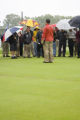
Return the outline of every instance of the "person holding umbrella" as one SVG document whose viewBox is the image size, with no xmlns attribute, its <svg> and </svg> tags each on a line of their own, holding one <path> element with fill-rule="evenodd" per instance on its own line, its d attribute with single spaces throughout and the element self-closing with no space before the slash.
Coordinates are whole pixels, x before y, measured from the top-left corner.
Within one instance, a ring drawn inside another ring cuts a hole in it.
<svg viewBox="0 0 80 120">
<path fill-rule="evenodd" d="M 8 38 L 8 41 L 10 44 L 11 57 L 12 59 L 16 59 L 18 57 L 16 56 L 17 46 L 18 36 L 16 32 Z"/>
<path fill-rule="evenodd" d="M 70 25 L 74 27 L 79 28 L 79 31 L 77 31 L 76 36 L 77 49 L 78 58 L 80 58 L 80 16 L 76 16 L 72 18 L 69 22 Z"/>
<path fill-rule="evenodd" d="M 10 44 L 11 57 L 12 59 L 16 58 L 17 45 L 18 37 L 17 33 L 19 30 L 23 30 L 23 27 L 21 26 L 14 26 L 14 27 L 7 29 L 5 33 L 4 34 L 5 38 L 4 36 L 4 42 L 7 42 L 7 40 Z"/>
</svg>

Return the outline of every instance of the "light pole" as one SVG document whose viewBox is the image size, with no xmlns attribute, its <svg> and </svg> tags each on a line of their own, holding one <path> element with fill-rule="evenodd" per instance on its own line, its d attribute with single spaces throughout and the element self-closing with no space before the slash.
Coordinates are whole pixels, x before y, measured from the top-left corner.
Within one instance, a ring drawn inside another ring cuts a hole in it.
<svg viewBox="0 0 80 120">
<path fill-rule="evenodd" d="M 23 10 L 21 13 L 21 21 L 23 21 Z"/>
</svg>

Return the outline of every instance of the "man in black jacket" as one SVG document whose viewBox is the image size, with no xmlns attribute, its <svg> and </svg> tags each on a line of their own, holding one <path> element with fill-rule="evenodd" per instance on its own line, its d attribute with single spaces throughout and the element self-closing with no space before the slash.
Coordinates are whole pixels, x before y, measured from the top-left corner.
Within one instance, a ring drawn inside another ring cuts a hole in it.
<svg viewBox="0 0 80 120">
<path fill-rule="evenodd" d="M 63 57 L 65 57 L 66 49 L 66 44 L 67 36 L 67 32 L 63 30 L 61 30 L 59 34 L 59 50 L 58 57 L 62 56 L 61 55 L 61 49 L 63 46 Z"/>
<path fill-rule="evenodd" d="M 31 48 L 32 36 L 32 32 L 30 31 L 30 27 L 28 25 L 26 31 L 23 36 L 24 49 L 24 59 L 26 57 L 31 58 L 30 52 Z"/>
</svg>

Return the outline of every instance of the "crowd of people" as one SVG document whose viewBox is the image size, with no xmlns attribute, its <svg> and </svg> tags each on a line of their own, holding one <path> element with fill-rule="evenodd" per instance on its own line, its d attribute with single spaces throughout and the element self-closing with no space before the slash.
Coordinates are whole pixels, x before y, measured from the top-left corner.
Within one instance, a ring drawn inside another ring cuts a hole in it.
<svg viewBox="0 0 80 120">
<path fill-rule="evenodd" d="M 44 57 L 44 63 L 51 63 L 53 62 L 53 58 L 58 56 L 59 57 L 64 56 L 62 57 L 66 57 L 66 48 L 68 45 L 69 49 L 69 57 L 78 56 L 76 57 L 80 58 L 80 29 L 75 29 L 77 28 L 71 29 L 67 30 L 69 31 L 62 30 L 64 29 L 59 30 L 57 27 L 53 28 L 50 24 L 50 19 L 46 19 L 46 24 L 44 28 L 39 28 L 37 25 L 32 32 L 30 26 L 27 26 L 27 28 L 24 32 L 20 31 L 19 33 L 15 33 L 11 36 L 10 36 L 6 42 L 3 42 L 3 37 L 5 36 L 1 36 L 2 47 L 2 51 L 3 57 L 10 57 L 9 50 L 11 53 L 11 58 L 14 59 L 15 59 L 21 56 L 25 58 L 27 57 L 28 58 L 35 57 L 40 58 L 41 56 Z"/>
</svg>

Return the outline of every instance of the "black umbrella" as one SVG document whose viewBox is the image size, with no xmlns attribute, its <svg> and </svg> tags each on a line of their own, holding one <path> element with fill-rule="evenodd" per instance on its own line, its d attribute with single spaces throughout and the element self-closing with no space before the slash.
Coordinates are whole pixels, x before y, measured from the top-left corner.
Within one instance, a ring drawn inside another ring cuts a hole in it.
<svg viewBox="0 0 80 120">
<path fill-rule="evenodd" d="M 69 22 L 70 25 L 77 28 L 80 28 L 80 16 L 75 16 L 77 17 L 73 17 Z"/>
</svg>

